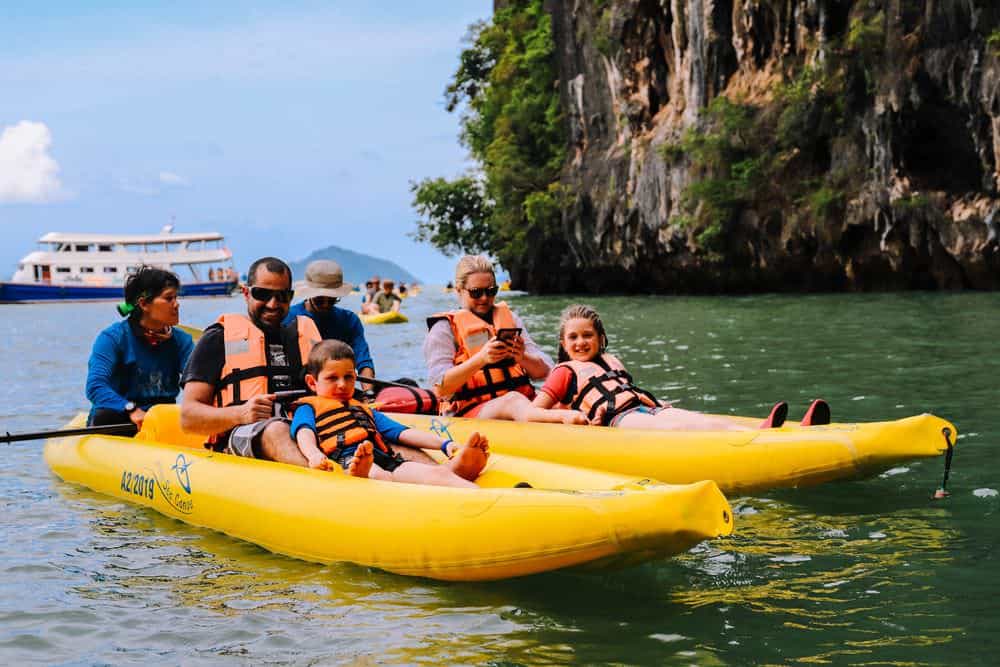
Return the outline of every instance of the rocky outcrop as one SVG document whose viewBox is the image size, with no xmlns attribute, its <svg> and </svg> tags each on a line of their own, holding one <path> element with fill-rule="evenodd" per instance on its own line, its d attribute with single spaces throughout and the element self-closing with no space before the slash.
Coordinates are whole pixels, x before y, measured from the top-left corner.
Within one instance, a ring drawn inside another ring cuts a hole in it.
<svg viewBox="0 0 1000 667">
<path fill-rule="evenodd" d="M 745 291 L 1000 288 L 1000 57 L 1000 5 L 990 0 L 549 0 L 558 55 L 560 95 L 567 122 L 569 150 L 561 181 L 568 195 L 563 220 L 568 247 L 558 272 L 551 261 L 510 268 L 517 283 L 537 291 L 741 292 Z M 705 110 L 720 96 L 732 102 L 737 124 Z M 711 178 L 718 187 L 692 187 Z"/>
</svg>

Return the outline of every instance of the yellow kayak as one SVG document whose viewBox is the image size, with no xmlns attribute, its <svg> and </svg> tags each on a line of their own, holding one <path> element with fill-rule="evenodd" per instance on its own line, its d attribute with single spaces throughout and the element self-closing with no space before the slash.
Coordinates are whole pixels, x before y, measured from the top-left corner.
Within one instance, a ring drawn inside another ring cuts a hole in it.
<svg viewBox="0 0 1000 667">
<path fill-rule="evenodd" d="M 887 422 L 799 426 L 747 431 L 660 431 L 438 417 L 407 414 L 391 414 L 393 418 L 410 426 L 431 430 L 460 442 L 475 430 L 489 437 L 491 451 L 628 475 L 647 476 L 667 483 L 684 484 L 703 479 L 713 479 L 726 494 L 744 493 L 780 487 L 803 487 L 836 480 L 871 476 L 905 461 L 942 455 L 956 441 L 957 431 L 952 423 L 928 414 Z M 746 423 L 759 424 L 759 418 Z"/>
<path fill-rule="evenodd" d="M 47 440 L 44 452 L 46 463 L 62 479 L 154 509 L 166 515 L 252 542 L 272 551 L 316 562 L 348 561 L 397 573 L 446 580 L 495 580 L 575 566 L 598 567 L 619 566 L 681 553 L 704 539 L 731 534 L 733 526 L 731 509 L 715 483 L 707 481 L 681 486 L 501 455 L 492 456 L 475 490 L 384 482 L 213 453 L 201 447 L 202 437 L 179 431 L 177 406 L 156 406 L 148 413 L 141 433 L 135 439 L 108 435 L 75 436 Z M 86 417 L 79 415 L 70 426 L 82 425 Z M 513 488 L 523 482 L 534 488 Z"/>
<path fill-rule="evenodd" d="M 360 318 L 364 324 L 386 324 L 405 323 L 409 321 L 407 317 L 403 313 L 396 311 L 374 314 L 361 314 Z"/>
</svg>

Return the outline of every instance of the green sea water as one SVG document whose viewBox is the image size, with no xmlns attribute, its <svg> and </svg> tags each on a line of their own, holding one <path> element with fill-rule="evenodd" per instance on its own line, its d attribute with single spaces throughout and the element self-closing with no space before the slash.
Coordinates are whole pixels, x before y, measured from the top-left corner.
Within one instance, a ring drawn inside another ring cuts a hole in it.
<svg viewBox="0 0 1000 667">
<path fill-rule="evenodd" d="M 774 400 L 788 399 L 795 419 L 817 395 L 829 400 L 837 421 L 873 421 L 931 412 L 955 422 L 960 434 L 946 501 L 930 500 L 944 469 L 940 459 L 904 464 L 871 479 L 733 498 L 737 530 L 732 538 L 707 542 L 674 559 L 601 575 L 555 573 L 507 582 L 460 584 L 406 578 L 349 564 L 322 566 L 268 553 L 262 549 L 60 481 L 44 466 L 40 442 L 0 445 L 0 494 L 4 515 L 0 530 L 0 664 L 559 664 L 997 664 L 999 628 L 997 595 L 1000 489 L 997 334 L 1000 329 L 1000 293 L 906 294 L 686 298 L 614 297 L 585 299 L 603 314 L 614 351 L 643 386 L 687 409 L 764 416 Z M 85 407 L 83 387 L 90 344 L 98 331 L 115 319 L 112 304 L 0 305 L 0 432 L 56 428 Z M 437 287 L 403 302 L 410 324 L 368 328 L 379 376 L 424 378 L 421 350 L 424 317 L 452 303 Z M 514 296 L 508 299 L 544 348 L 553 353 L 559 312 L 573 298 Z M 241 309 L 239 298 L 184 301 L 181 321 L 203 327 L 222 311 Z"/>
</svg>

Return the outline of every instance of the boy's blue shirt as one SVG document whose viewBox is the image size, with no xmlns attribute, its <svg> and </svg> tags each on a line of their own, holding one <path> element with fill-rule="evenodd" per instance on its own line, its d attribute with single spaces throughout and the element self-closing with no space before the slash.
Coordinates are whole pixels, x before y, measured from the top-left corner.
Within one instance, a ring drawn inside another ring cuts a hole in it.
<svg viewBox="0 0 1000 667">
<path fill-rule="evenodd" d="M 347 343 L 352 349 L 354 353 L 356 370 L 370 367 L 374 373 L 374 365 L 367 342 L 364 335 L 364 327 L 359 317 L 352 311 L 335 306 L 325 313 L 312 313 L 307 310 L 305 300 L 291 306 L 283 324 L 290 324 L 298 316 L 310 317 L 315 323 L 323 339 L 335 339 Z"/>
<path fill-rule="evenodd" d="M 124 411 L 126 403 L 130 401 L 145 410 L 155 403 L 173 403 L 179 391 L 179 379 L 193 348 L 192 336 L 177 328 L 173 329 L 172 337 L 155 348 L 136 336 L 127 318 L 111 325 L 102 331 L 94 342 L 89 360 L 85 392 L 92 405 L 92 410 L 99 408 Z"/>
<path fill-rule="evenodd" d="M 398 438 L 401 433 L 409 428 L 376 410 L 372 410 L 373 417 L 375 422 L 376 429 L 383 438 L 398 445 Z M 304 404 L 296 407 L 290 429 L 292 438 L 294 438 L 300 428 L 307 427 L 316 433 L 315 414 L 314 408 L 310 405 Z"/>
</svg>

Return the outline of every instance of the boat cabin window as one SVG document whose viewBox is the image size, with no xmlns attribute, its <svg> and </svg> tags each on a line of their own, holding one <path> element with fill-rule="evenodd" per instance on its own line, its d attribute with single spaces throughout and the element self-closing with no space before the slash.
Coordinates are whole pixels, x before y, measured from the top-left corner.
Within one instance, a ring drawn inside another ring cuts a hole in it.
<svg viewBox="0 0 1000 667">
<path fill-rule="evenodd" d="M 105 266 L 103 270 L 105 274 L 106 273 L 117 273 L 118 269 L 114 266 Z"/>
<path fill-rule="evenodd" d="M 88 252 L 90 249 L 90 245 L 86 244 L 76 244 L 74 248 L 76 252 Z"/>
<path fill-rule="evenodd" d="M 80 272 L 83 273 L 93 273 L 94 271 L 94 267 L 85 266 L 80 268 Z"/>
<path fill-rule="evenodd" d="M 71 269 L 68 267 L 56 267 L 56 272 L 59 273 L 70 273 Z"/>
<path fill-rule="evenodd" d="M 57 248 L 58 253 L 59 252 L 69 252 L 73 249 L 72 248 L 71 244 L 59 244 Z"/>
<path fill-rule="evenodd" d="M 101 252 L 112 252 L 113 250 L 113 246 L 109 244 L 99 244 L 98 247 L 98 251 Z"/>
</svg>

